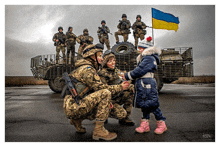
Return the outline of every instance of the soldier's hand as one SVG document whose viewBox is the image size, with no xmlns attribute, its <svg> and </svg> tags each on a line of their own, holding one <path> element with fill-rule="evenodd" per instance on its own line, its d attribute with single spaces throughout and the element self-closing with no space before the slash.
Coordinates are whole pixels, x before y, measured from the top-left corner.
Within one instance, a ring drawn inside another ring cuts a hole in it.
<svg viewBox="0 0 220 147">
<path fill-rule="evenodd" d="M 123 90 L 127 90 L 130 84 L 128 81 L 125 81 L 121 84 L 123 88 Z"/>
<path fill-rule="evenodd" d="M 127 79 L 125 78 L 124 74 L 125 73 L 121 74 L 122 79 L 125 80 Z"/>
<path fill-rule="evenodd" d="M 58 40 L 57 38 L 56 42 L 60 41 Z"/>
</svg>

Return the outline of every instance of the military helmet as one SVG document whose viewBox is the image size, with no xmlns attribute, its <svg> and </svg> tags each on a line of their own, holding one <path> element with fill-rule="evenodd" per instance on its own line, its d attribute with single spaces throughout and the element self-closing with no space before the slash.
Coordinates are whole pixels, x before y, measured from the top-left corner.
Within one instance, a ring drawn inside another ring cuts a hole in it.
<svg viewBox="0 0 220 147">
<path fill-rule="evenodd" d="M 63 31 L 63 27 L 59 26 L 61 27 L 58 27 L 58 32 L 61 28 Z"/>
<path fill-rule="evenodd" d="M 83 30 L 83 34 L 85 32 L 88 32 L 88 29 L 87 28 Z"/>
<path fill-rule="evenodd" d="M 127 15 L 126 14 L 122 14 L 122 18 L 125 17 L 127 18 Z"/>
<path fill-rule="evenodd" d="M 101 24 L 104 23 L 106 24 L 105 20 L 103 20 L 102 19 Z"/>
<path fill-rule="evenodd" d="M 141 15 L 137 15 L 136 18 L 137 20 L 138 16 L 141 20 Z"/>
<path fill-rule="evenodd" d="M 91 45 L 87 45 L 83 51 L 83 58 L 86 58 L 93 55 L 98 52 L 102 52 L 104 47 L 103 46 L 102 44 L 98 44 L 94 45 L 95 44 L 89 44 Z"/>
<path fill-rule="evenodd" d="M 106 50 L 103 55 L 103 60 L 101 66 L 102 64 L 102 68 L 103 67 L 107 64 L 108 60 L 112 57 L 116 58 L 114 54 L 114 53 L 109 50 Z"/>
<path fill-rule="evenodd" d="M 71 28 L 71 25 L 68 29 L 69 32 L 72 27 Z"/>
</svg>

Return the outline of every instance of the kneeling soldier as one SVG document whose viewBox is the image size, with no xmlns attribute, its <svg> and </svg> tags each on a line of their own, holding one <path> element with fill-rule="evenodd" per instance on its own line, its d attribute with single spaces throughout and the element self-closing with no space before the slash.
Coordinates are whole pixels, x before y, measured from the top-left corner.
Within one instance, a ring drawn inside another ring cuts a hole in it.
<svg viewBox="0 0 220 147">
<path fill-rule="evenodd" d="M 101 139 L 108 140 L 112 140 L 116 138 L 118 134 L 110 132 L 104 128 L 104 123 L 108 117 L 110 110 L 113 106 L 111 102 L 111 95 L 115 95 L 119 93 L 119 92 L 123 90 L 127 90 L 129 83 L 124 82 L 119 85 L 111 85 L 103 84 L 97 72 L 99 66 L 102 61 L 102 54 L 103 46 L 99 44 L 100 45 L 88 45 L 83 51 L 83 59 L 76 61 L 75 65 L 76 69 L 69 74 L 76 82 L 76 90 L 78 94 L 81 98 L 78 106 L 74 99 L 71 95 L 66 95 L 64 99 L 64 106 L 63 104 L 64 111 L 67 116 L 71 121 L 71 123 L 76 127 L 77 131 L 82 133 L 86 131 L 82 126 L 82 120 L 88 118 L 92 115 L 95 115 L 96 122 L 95 127 L 93 131 L 93 139 L 97 140 Z M 77 89 L 78 86 L 78 91 Z"/>
<path fill-rule="evenodd" d="M 129 125 L 133 126 L 134 124 L 134 122 L 128 118 L 131 113 L 132 105 L 134 94 L 134 85 L 132 84 L 130 84 L 128 90 L 124 91 L 123 90 L 117 95 L 112 97 L 111 103 L 112 102 L 114 106 L 110 113 L 110 117 L 117 118 L 119 119 L 119 124 L 125 125 Z M 98 73 L 101 78 L 102 82 L 109 85 L 115 85 L 123 83 L 119 76 L 119 74 L 115 66 L 116 59 L 114 54 L 110 51 L 107 50 L 104 54 L 103 57 L 102 68 Z M 127 116 L 124 118 L 122 117 L 125 110 L 127 112 Z M 122 105 L 123 105 L 123 107 L 119 106 Z"/>
</svg>

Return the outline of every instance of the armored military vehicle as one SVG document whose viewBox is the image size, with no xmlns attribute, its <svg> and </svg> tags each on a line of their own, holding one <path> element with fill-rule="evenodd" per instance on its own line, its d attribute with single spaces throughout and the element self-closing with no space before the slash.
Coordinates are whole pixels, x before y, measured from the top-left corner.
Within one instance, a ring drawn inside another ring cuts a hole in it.
<svg viewBox="0 0 220 147">
<path fill-rule="evenodd" d="M 157 80 L 158 92 L 162 89 L 164 83 L 170 83 L 176 80 L 180 77 L 193 77 L 193 64 L 192 47 L 176 47 L 174 48 L 166 48 L 162 49 L 162 52 L 160 56 L 161 61 L 155 74 L 155 79 Z M 62 58 L 60 56 L 59 64 L 55 64 L 55 54 L 51 54 L 49 55 L 41 55 L 31 58 L 31 70 L 35 78 L 40 79 L 48 80 L 48 84 L 51 90 L 58 93 L 61 92 L 65 83 L 61 75 L 65 72 L 71 73 L 70 72 L 75 69 L 74 64 L 76 58 L 71 60 L 73 60 L 72 64 L 63 64 Z M 112 51 L 116 57 L 116 67 L 121 71 L 130 71 L 134 69 L 137 65 L 136 58 L 139 54 L 132 43 L 128 42 L 120 42 L 112 47 Z"/>
<path fill-rule="evenodd" d="M 171 82 L 176 80 L 180 77 L 192 77 L 193 75 L 193 62 L 192 47 L 177 47 L 173 48 L 166 48 L 162 49 L 162 52 L 160 56 L 160 63 L 154 75 L 157 82 L 158 91 L 162 90 L 163 84 L 164 83 L 171 83 Z M 132 43 L 127 42 L 124 42 L 117 44 L 112 47 L 112 53 L 113 51 L 116 57 L 116 67 L 122 71 L 128 71 L 133 70 L 136 66 L 137 65 L 136 58 L 139 54 Z"/>
<path fill-rule="evenodd" d="M 31 58 L 31 63 L 30 67 L 33 75 L 36 79 L 39 79 L 48 80 L 48 84 L 51 90 L 57 93 L 60 93 L 62 90 L 65 83 L 65 82 L 62 78 L 62 74 L 65 72 L 71 73 L 70 72 L 75 69 L 74 67 L 74 62 L 72 62 L 73 64 L 63 64 L 62 56 L 61 58 L 60 56 L 59 63 L 60 64 L 55 64 L 56 58 L 55 59 L 55 54 L 49 54 L 47 55 L 39 55 L 35 57 Z M 76 60 L 75 58 L 74 60 Z"/>
</svg>

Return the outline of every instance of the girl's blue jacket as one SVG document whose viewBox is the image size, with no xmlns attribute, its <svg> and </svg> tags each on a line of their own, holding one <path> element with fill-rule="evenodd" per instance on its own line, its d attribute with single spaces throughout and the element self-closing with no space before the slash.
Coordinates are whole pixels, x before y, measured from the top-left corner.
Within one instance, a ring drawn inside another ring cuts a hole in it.
<svg viewBox="0 0 220 147">
<path fill-rule="evenodd" d="M 133 103 L 134 107 L 141 108 L 151 109 L 155 109 L 159 107 L 158 95 L 157 86 L 156 80 L 152 77 L 151 77 L 157 68 L 157 66 L 159 63 L 159 56 L 161 52 L 161 50 L 155 47 L 150 47 L 146 49 L 137 57 L 137 67 L 133 70 L 129 72 L 125 73 L 125 76 L 126 80 L 135 80 L 135 95 L 133 101 Z"/>
</svg>

